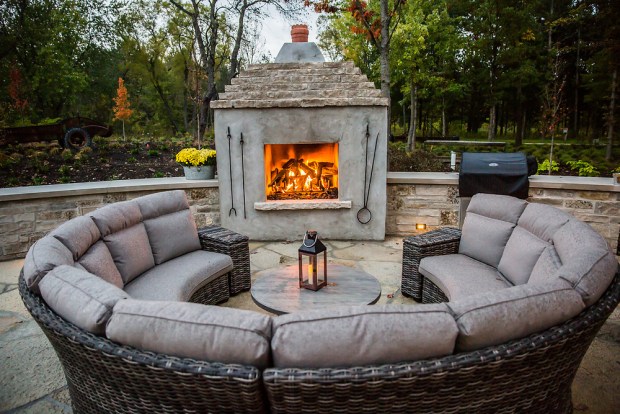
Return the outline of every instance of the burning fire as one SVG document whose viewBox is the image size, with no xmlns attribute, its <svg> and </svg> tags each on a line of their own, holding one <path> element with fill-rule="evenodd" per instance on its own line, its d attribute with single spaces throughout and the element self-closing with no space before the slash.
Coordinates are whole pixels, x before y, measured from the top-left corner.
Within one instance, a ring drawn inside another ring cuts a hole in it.
<svg viewBox="0 0 620 414">
<path fill-rule="evenodd" d="M 310 199 L 333 199 L 338 198 L 338 144 L 265 144 L 265 167 L 267 194 L 267 200 Z"/>
</svg>

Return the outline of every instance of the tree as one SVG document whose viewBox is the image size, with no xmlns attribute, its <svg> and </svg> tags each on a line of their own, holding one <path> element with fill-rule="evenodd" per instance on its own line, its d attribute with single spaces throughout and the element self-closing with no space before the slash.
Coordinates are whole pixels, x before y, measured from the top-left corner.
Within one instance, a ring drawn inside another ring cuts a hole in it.
<svg viewBox="0 0 620 414">
<path fill-rule="evenodd" d="M 118 83 L 117 95 L 114 99 L 115 105 L 113 109 L 114 113 L 114 120 L 121 120 L 122 122 L 123 139 L 126 140 L 124 122 L 132 116 L 133 110 L 128 107 L 130 107 L 130 103 L 128 99 L 128 93 L 126 88 L 124 84 L 124 80 L 119 76 Z"/>
</svg>

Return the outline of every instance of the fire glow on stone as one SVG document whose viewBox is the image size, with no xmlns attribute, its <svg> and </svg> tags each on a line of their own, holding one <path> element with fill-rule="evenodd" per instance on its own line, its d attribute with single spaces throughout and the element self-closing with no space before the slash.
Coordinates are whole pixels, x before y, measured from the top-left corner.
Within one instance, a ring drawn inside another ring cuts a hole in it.
<svg viewBox="0 0 620 414">
<path fill-rule="evenodd" d="M 319 143 L 317 144 L 265 144 L 265 179 L 267 200 L 324 199 L 338 199 L 338 143 Z"/>
</svg>

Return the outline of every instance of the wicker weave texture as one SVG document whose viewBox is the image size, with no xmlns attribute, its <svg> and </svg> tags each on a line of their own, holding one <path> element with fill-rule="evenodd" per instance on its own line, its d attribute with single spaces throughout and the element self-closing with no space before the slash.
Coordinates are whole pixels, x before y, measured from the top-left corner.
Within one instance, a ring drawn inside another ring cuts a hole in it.
<svg viewBox="0 0 620 414">
<path fill-rule="evenodd" d="M 445 294 L 439 287 L 427 278 L 423 278 L 422 295 L 421 302 L 425 304 L 429 303 L 433 303 L 448 302 L 449 298 Z"/>
<path fill-rule="evenodd" d="M 228 285 L 229 273 L 226 273 L 211 281 L 211 282 L 204 285 L 194 292 L 189 300 L 189 302 L 211 305 L 216 305 L 225 302 L 229 299 L 229 287 Z"/>
<path fill-rule="evenodd" d="M 235 295 L 243 291 L 249 290 L 251 286 L 250 261 L 248 237 L 218 226 L 208 226 L 198 229 L 199 238 L 203 249 L 219 253 L 225 254 L 231 257 L 233 262 L 233 269 L 230 274 L 229 281 L 229 287 L 230 295 Z"/>
<path fill-rule="evenodd" d="M 461 231 L 455 228 L 446 227 L 438 229 L 419 235 L 405 238 L 403 242 L 403 257 L 401 287 L 401 292 L 405 295 L 411 297 L 417 301 L 422 299 L 423 276 L 418 271 L 420 262 L 422 258 L 430 256 L 458 253 Z"/>
<path fill-rule="evenodd" d="M 268 411 L 260 370 L 250 366 L 215 363 L 175 357 L 143 351 L 117 344 L 104 338 L 93 335 L 80 329 L 56 315 L 42 300 L 27 289 L 22 273 L 19 284 L 19 291 L 27 308 L 52 344 L 63 366 L 75 413 L 261 413 Z"/>
<path fill-rule="evenodd" d="M 343 369 L 268 369 L 263 373 L 272 413 L 297 413 L 301 412 L 334 413 L 384 412 L 397 413 L 429 412 L 442 413 L 568 413 L 572 411 L 571 384 L 581 361 L 596 333 L 620 301 L 620 275 L 616 275 L 613 283 L 599 301 L 572 320 L 534 335 L 477 351 L 452 355 L 437 359 L 401 364 Z"/>
</svg>

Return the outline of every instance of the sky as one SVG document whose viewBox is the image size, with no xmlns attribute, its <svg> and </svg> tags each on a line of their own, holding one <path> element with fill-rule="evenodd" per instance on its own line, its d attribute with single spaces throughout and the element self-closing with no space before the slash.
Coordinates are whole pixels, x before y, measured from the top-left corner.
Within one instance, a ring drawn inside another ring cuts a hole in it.
<svg viewBox="0 0 620 414">
<path fill-rule="evenodd" d="M 309 42 L 316 42 L 318 33 L 316 22 L 319 15 L 313 12 L 306 13 L 308 14 L 289 21 L 279 15 L 270 5 L 270 8 L 268 12 L 269 16 L 263 21 L 261 37 L 265 42 L 265 50 L 269 52 L 274 60 L 284 43 L 291 42 L 290 29 L 293 24 L 307 24 L 309 28 Z"/>
</svg>

